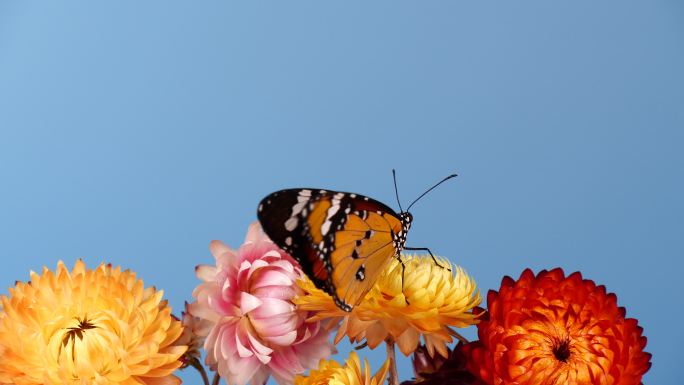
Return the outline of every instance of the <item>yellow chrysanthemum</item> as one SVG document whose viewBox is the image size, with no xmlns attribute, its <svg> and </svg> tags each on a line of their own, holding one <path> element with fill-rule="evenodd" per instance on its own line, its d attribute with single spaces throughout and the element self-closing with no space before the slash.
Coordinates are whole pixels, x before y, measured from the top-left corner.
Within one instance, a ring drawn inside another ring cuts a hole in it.
<svg viewBox="0 0 684 385">
<path fill-rule="evenodd" d="M 321 360 L 318 369 L 314 370 L 307 376 L 299 375 L 295 377 L 294 385 L 379 385 L 383 383 L 387 377 L 389 366 L 389 360 L 386 360 L 383 366 L 371 377 L 368 361 L 364 358 L 364 367 L 362 370 L 359 358 L 355 352 L 351 352 L 349 358 L 343 367 L 334 360 Z"/>
<path fill-rule="evenodd" d="M 365 339 L 369 347 L 374 348 L 389 337 L 394 340 L 405 355 L 412 353 L 418 346 L 421 334 L 429 351 L 432 356 L 436 350 L 445 357 L 448 353 L 446 345 L 451 342 L 455 332 L 452 327 L 466 327 L 477 323 L 477 315 L 473 314 L 473 308 L 481 303 L 481 298 L 474 281 L 462 268 L 458 267 L 452 272 L 451 264 L 445 259 L 438 259 L 442 267 L 437 266 L 429 255 L 415 256 L 402 256 L 405 265 L 404 288 L 402 293 L 402 268 L 397 260 L 392 261 L 360 304 L 349 313 L 345 312 L 337 307 L 330 296 L 317 288 L 308 280 L 302 280 L 299 284 L 309 294 L 296 299 L 296 303 L 304 309 L 318 312 L 314 319 L 335 318 L 341 319 L 341 325 L 335 340 L 337 344 L 346 334 L 352 343 L 359 342 Z"/>
<path fill-rule="evenodd" d="M 31 272 L 29 283 L 18 282 L 9 291 L 9 295 L 0 297 L 2 308 L 0 312 L 0 384 L 43 384 L 154 385 L 180 384 L 180 379 L 171 374 L 181 365 L 180 358 L 188 347 L 174 345 L 183 330 L 180 322 L 172 317 L 170 308 L 162 297 L 163 292 L 151 287 L 145 288 L 142 280 L 137 279 L 135 273 L 103 264 L 91 271 L 79 259 L 71 273 L 60 260 L 55 273 L 45 267 L 41 274 Z"/>
</svg>

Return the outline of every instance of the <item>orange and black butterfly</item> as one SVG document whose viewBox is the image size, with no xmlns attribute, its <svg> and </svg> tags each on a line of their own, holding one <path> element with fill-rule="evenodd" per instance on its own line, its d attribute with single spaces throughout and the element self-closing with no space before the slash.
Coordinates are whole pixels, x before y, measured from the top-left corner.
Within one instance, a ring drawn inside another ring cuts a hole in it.
<svg viewBox="0 0 684 385">
<path fill-rule="evenodd" d="M 303 270 L 316 286 L 332 296 L 337 306 L 348 312 L 363 299 L 392 258 L 400 259 L 401 250 L 425 250 L 431 253 L 427 248 L 405 248 L 406 237 L 413 218 L 408 211 L 413 204 L 438 185 L 457 175 L 453 174 L 445 178 L 420 196 L 404 211 L 397 213 L 391 208 L 376 200 L 359 194 L 310 188 L 299 188 L 280 190 L 266 196 L 259 204 L 257 215 L 264 231 L 276 244 L 299 262 Z"/>
</svg>

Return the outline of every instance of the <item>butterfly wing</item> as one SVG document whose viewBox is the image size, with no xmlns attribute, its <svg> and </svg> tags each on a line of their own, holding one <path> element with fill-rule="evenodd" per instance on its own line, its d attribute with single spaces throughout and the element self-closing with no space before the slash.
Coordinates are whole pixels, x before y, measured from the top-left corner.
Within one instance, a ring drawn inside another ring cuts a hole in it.
<svg viewBox="0 0 684 385">
<path fill-rule="evenodd" d="M 319 257 L 318 251 L 312 243 L 308 228 L 307 219 L 310 215 L 312 204 L 323 198 L 321 204 L 326 205 L 325 201 L 329 201 L 324 193 L 319 193 L 320 190 L 306 189 L 288 189 L 274 192 L 263 199 L 259 205 L 257 215 L 264 231 L 278 246 L 296 259 L 300 264 L 304 272 L 314 283 L 317 287 L 322 288 L 327 283 L 329 272 L 324 260 Z"/>
<path fill-rule="evenodd" d="M 358 304 L 372 287 L 375 282 L 392 258 L 400 252 L 395 243 L 394 235 L 401 231 L 402 225 L 399 219 L 392 214 L 379 210 L 369 209 L 358 209 L 350 212 L 342 228 L 335 233 L 334 246 L 330 258 L 333 266 L 332 277 L 335 292 L 333 297 L 338 299 L 348 306 L 352 306 Z"/>
<path fill-rule="evenodd" d="M 319 288 L 329 293 L 340 308 L 347 311 L 360 302 L 391 259 L 400 252 L 400 245 L 394 241 L 403 228 L 402 222 L 393 210 L 380 202 L 357 194 L 311 189 L 289 189 L 276 192 L 264 198 L 259 206 L 258 217 L 266 234 L 278 245 L 300 262 L 303 270 Z"/>
</svg>

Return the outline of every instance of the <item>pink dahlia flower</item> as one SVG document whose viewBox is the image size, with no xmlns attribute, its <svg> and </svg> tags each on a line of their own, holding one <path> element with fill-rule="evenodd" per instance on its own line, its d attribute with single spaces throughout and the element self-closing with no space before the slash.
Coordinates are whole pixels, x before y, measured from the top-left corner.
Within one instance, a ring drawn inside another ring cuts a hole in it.
<svg viewBox="0 0 684 385">
<path fill-rule="evenodd" d="M 292 298 L 302 293 L 295 282 L 304 276 L 299 265 L 287 254 L 270 241 L 256 222 L 250 226 L 244 245 L 234 251 L 220 241 L 212 241 L 209 248 L 216 260 L 216 266 L 201 265 L 196 268 L 196 275 L 204 282 L 198 285 L 192 294 L 196 301 L 190 304 L 188 309 L 193 316 L 210 321 L 213 326 L 207 329 L 204 347 L 207 353 L 206 363 L 230 384 L 245 385 L 248 381 L 253 385 L 263 385 L 271 374 L 279 384 L 292 384 L 295 375 L 317 366 L 319 361 L 332 355 L 333 349 L 329 336 L 330 332 L 322 322 L 305 322 L 312 314 L 307 311 L 300 310 L 292 303 Z"/>
</svg>

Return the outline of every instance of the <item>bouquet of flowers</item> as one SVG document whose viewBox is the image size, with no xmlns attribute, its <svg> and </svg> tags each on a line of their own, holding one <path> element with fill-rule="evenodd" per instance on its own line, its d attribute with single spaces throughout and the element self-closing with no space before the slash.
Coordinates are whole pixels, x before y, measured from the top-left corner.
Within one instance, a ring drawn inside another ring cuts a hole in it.
<svg viewBox="0 0 684 385">
<path fill-rule="evenodd" d="M 60 261 L 55 269 L 30 274 L 30 282 L 17 282 L 1 300 L 0 321 L 0 384 L 100 384 L 145 385 L 180 384 L 176 369 L 196 368 L 205 384 L 262 385 L 271 377 L 279 384 L 399 385 L 394 350 L 413 357 L 415 377 L 401 384 L 498 385 L 502 384 L 539 385 L 564 384 L 637 385 L 650 366 L 651 355 L 644 351 L 646 340 L 636 320 L 626 317 L 625 309 L 618 306 L 616 296 L 579 273 L 566 274 L 560 268 L 536 273 L 526 269 L 518 278 L 504 277 L 500 289 L 488 292 L 484 308 L 473 277 L 447 260 L 426 255 L 406 255 L 387 264 L 360 302 L 349 311 L 340 308 L 331 296 L 313 283 L 294 258 L 271 241 L 257 222 L 250 226 L 244 244 L 235 250 L 216 240 L 209 245 L 216 264 L 198 266 L 195 271 L 200 281 L 180 318 L 173 316 L 161 290 L 146 286 L 133 272 L 105 264 L 89 269 L 81 260 L 70 270 Z M 338 342 L 345 338 L 363 348 L 373 349 L 385 345 L 387 360 L 373 368 L 354 351 L 343 364 L 330 359 Z M 467 341 L 457 329 L 477 325 L 478 341 Z"/>
</svg>

